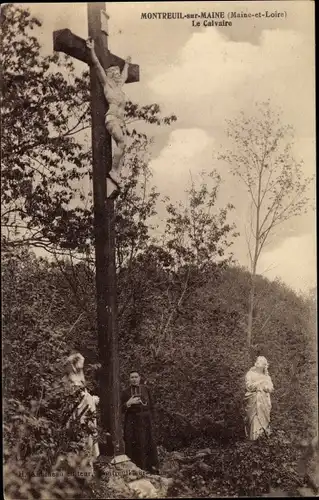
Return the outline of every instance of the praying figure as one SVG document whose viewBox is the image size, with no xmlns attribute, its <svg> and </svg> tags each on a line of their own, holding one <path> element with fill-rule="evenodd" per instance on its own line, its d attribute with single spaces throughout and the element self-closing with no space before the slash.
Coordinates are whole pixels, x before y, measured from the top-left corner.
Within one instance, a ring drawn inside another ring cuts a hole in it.
<svg viewBox="0 0 319 500">
<path fill-rule="evenodd" d="M 84 366 L 84 357 L 79 353 L 75 353 L 68 357 L 66 363 L 66 374 L 63 379 L 64 384 L 70 395 L 72 406 L 71 412 L 67 414 L 65 424 L 67 429 L 76 434 L 83 429 L 83 434 L 82 432 L 75 436 L 75 441 L 81 440 L 81 449 L 84 457 L 87 458 L 86 476 L 93 476 L 93 462 L 99 455 L 99 447 L 97 437 L 96 408 L 99 402 L 99 397 L 95 395 L 91 395 L 87 389 L 83 370 Z"/>
<path fill-rule="evenodd" d="M 90 51 L 92 62 L 97 72 L 101 84 L 103 88 L 105 98 L 109 106 L 109 108 L 105 116 L 105 126 L 115 143 L 117 148 L 114 154 L 112 162 L 112 167 L 108 175 L 112 185 L 110 192 L 108 192 L 108 197 L 115 198 L 118 194 L 120 190 L 120 172 L 122 167 L 126 145 L 126 126 L 124 117 L 126 98 L 122 88 L 128 77 L 128 69 L 131 58 L 127 57 L 122 73 L 118 66 L 111 66 L 104 70 L 96 54 L 93 40 L 90 38 L 85 42 Z"/>
<path fill-rule="evenodd" d="M 136 465 L 142 469 L 151 473 L 157 473 L 159 467 L 157 449 L 153 436 L 152 423 L 153 406 L 151 396 L 147 387 L 141 383 L 140 374 L 136 371 L 131 371 L 129 379 L 130 383 L 129 387 L 122 393 L 121 403 L 124 414 L 124 431 L 125 453 L 132 461 Z"/>
<path fill-rule="evenodd" d="M 268 363 L 266 358 L 262 356 L 259 356 L 256 361 L 254 366 L 248 371 L 245 377 L 246 392 L 245 395 L 245 410 L 246 414 L 245 423 L 245 432 L 248 439 L 254 441 L 263 435 L 269 436 L 270 432 L 270 420 L 271 404 L 270 393 L 272 393 L 274 389 L 273 384 L 268 372 Z"/>
</svg>

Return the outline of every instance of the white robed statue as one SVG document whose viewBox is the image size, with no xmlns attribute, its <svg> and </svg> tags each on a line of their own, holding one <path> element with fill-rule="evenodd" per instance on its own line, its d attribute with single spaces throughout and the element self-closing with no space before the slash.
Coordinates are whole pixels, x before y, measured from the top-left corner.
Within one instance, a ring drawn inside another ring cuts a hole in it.
<svg viewBox="0 0 319 500">
<path fill-rule="evenodd" d="M 82 444 L 82 447 L 84 454 L 88 459 L 87 475 L 93 475 L 93 462 L 99 455 L 99 447 L 97 437 L 96 408 L 99 402 L 99 397 L 95 395 L 91 395 L 86 388 L 85 379 L 83 370 L 84 366 L 84 358 L 80 353 L 76 353 L 67 358 L 66 369 L 66 374 L 63 380 L 68 385 L 77 392 L 79 392 L 79 397 L 73 410 L 66 423 L 68 429 L 72 428 L 72 423 L 76 422 L 87 426 L 88 432 L 85 432 Z"/>
<path fill-rule="evenodd" d="M 245 399 L 245 410 L 246 414 L 245 423 L 245 431 L 247 438 L 254 441 L 263 435 L 269 436 L 270 432 L 270 421 L 271 403 L 270 394 L 274 389 L 273 384 L 268 372 L 268 363 L 266 358 L 262 356 L 259 356 L 256 361 L 254 366 L 248 371 L 245 377 L 245 384 L 246 388 Z"/>
</svg>

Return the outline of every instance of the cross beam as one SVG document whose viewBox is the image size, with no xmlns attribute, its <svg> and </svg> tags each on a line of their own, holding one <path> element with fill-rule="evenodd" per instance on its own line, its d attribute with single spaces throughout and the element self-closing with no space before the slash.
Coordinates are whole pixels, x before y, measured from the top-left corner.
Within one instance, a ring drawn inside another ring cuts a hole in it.
<svg viewBox="0 0 319 500">
<path fill-rule="evenodd" d="M 114 448 L 107 450 L 107 455 L 122 454 L 124 450 L 121 425 L 120 393 L 117 317 L 117 301 L 115 251 L 115 219 L 114 200 L 106 197 L 106 181 L 107 175 L 112 165 L 112 149 L 111 138 L 106 130 L 104 121 L 107 105 L 95 68 L 91 65 L 85 40 L 75 35 L 68 28 L 54 32 L 53 36 L 54 50 L 63 52 L 90 65 L 91 106 L 92 122 L 93 189 L 96 278 L 97 304 L 97 327 L 99 355 L 101 366 L 99 385 L 101 414 L 101 423 L 104 430 L 111 433 Z M 124 64 L 124 60 L 112 54 L 108 49 L 108 15 L 104 12 L 105 4 L 98 2 L 88 3 L 88 33 L 95 43 L 95 51 L 104 69 L 116 64 L 122 69 Z M 130 64 L 128 70 L 128 82 L 139 82 L 139 66 Z"/>
<path fill-rule="evenodd" d="M 74 34 L 68 29 L 62 29 L 53 32 L 53 47 L 54 51 L 60 51 L 90 65 L 91 65 L 89 49 L 87 48 L 85 40 Z M 105 69 L 110 66 L 118 66 L 122 72 L 125 62 L 124 60 L 108 51 L 106 55 L 108 63 L 105 68 Z M 136 64 L 129 64 L 128 73 L 127 83 L 139 82 L 139 66 Z"/>
</svg>

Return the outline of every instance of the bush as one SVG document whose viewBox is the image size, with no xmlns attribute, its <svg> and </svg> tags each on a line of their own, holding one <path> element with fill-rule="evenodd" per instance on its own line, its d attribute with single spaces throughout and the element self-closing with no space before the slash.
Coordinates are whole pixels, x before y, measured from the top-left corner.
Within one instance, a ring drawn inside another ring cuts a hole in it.
<svg viewBox="0 0 319 500">
<path fill-rule="evenodd" d="M 167 284 L 170 283 L 170 302 L 177 303 L 183 288 L 185 272 L 173 279 L 170 273 L 147 262 L 135 267 L 130 279 L 119 276 L 120 362 L 122 383 L 126 385 L 129 369 L 137 367 L 145 377 L 157 406 L 155 425 L 158 443 L 170 451 L 191 446 L 212 446 L 240 451 L 243 445 L 243 377 L 250 365 L 246 355 L 246 307 L 249 288 L 249 274 L 240 268 L 211 266 L 203 271 L 192 269 L 184 299 L 178 306 L 167 329 L 161 327 L 172 312 L 167 301 Z M 95 331 L 69 287 L 68 281 L 52 263 L 24 254 L 4 258 L 3 271 L 4 297 L 4 318 L 5 431 L 8 447 L 13 450 L 10 456 L 17 461 L 31 459 L 30 471 L 47 459 L 46 467 L 54 467 L 57 455 L 67 442 L 70 450 L 77 448 L 62 432 L 61 413 L 50 397 L 55 381 L 62 377 L 58 363 L 73 349 L 79 349 L 86 358 L 86 373 L 89 384 L 96 385 L 93 367 L 88 364 L 98 362 L 97 340 Z M 271 425 L 276 435 L 283 430 L 288 441 L 297 436 L 313 436 L 316 386 L 315 331 L 311 325 L 308 302 L 283 285 L 260 278 L 257 284 L 257 308 L 255 342 L 256 355 L 263 354 L 268 358 L 275 391 L 272 397 Z M 79 287 L 88 294 L 87 304 L 94 304 L 93 286 L 87 273 L 77 267 L 68 269 L 66 262 L 64 271 L 75 274 Z M 135 299 L 124 302 L 123 287 L 130 287 Z M 254 487 L 248 482 L 243 488 L 250 491 Z M 255 481 L 259 489 L 259 477 L 256 472 Z M 20 448 L 15 448 L 17 439 L 19 435 Z M 271 454 L 264 459 L 272 461 Z M 236 486 L 231 482 L 230 489 Z"/>
<path fill-rule="evenodd" d="M 165 474 L 174 478 L 174 484 L 170 492 L 171 497 L 191 496 L 200 497 L 210 497 L 214 496 L 229 497 L 260 497 L 266 495 L 272 490 L 280 490 L 294 496 L 299 496 L 298 489 L 303 483 L 303 477 L 298 475 L 297 466 L 300 456 L 300 451 L 282 432 L 269 438 L 265 438 L 254 442 L 239 442 L 223 447 L 219 445 L 211 448 L 211 454 L 204 459 L 197 459 L 194 448 L 185 450 L 186 463 L 181 462 L 177 466 L 173 455 L 167 454 L 164 458 L 164 468 Z M 192 461 L 192 452 L 195 457 Z"/>
<path fill-rule="evenodd" d="M 139 340 L 131 339 L 129 330 L 122 327 L 120 340 L 122 377 L 123 384 L 131 367 L 137 366 L 146 378 L 158 408 L 158 421 L 157 425 L 159 442 L 169 449 L 176 449 L 202 437 L 202 442 L 219 439 L 222 443 L 242 439 L 244 431 L 243 418 L 244 375 L 251 365 L 246 352 L 246 308 L 249 291 L 249 273 L 239 268 L 225 267 L 219 270 L 214 268 L 196 276 L 184 301 L 180 306 L 165 338 L 160 339 L 161 332 L 156 329 L 161 323 L 161 316 L 167 312 L 160 306 L 161 294 L 157 299 L 155 291 L 156 284 L 150 293 L 151 284 L 147 282 L 147 270 L 145 270 L 145 284 L 141 290 L 141 297 L 144 307 L 139 327 Z M 316 366 L 312 337 L 309 309 L 304 299 L 280 283 L 272 283 L 260 277 L 257 284 L 257 301 L 258 313 L 254 340 L 256 355 L 266 355 L 270 364 L 270 372 L 275 388 L 272 398 L 271 424 L 274 430 L 285 431 L 289 438 L 313 436 L 316 431 L 315 419 L 317 378 L 314 370 Z M 162 345 L 159 353 L 154 353 L 153 346 L 155 342 Z M 144 288 L 151 299 L 144 298 Z M 172 286 L 170 293 L 175 294 Z M 174 290 L 178 298 L 178 290 Z"/>
<path fill-rule="evenodd" d="M 24 500 L 27 498 L 49 500 L 55 500 L 92 498 L 90 488 L 86 481 L 76 476 L 76 472 L 79 468 L 83 468 L 83 458 L 79 456 L 73 456 L 68 458 L 68 462 L 67 473 L 61 471 L 60 460 L 49 470 L 43 470 L 40 472 L 36 472 L 37 463 L 33 460 L 22 465 L 11 455 L 12 451 L 10 449 L 10 457 L 7 458 L 4 468 L 4 488 L 5 498 L 9 500 Z"/>
<path fill-rule="evenodd" d="M 34 498 L 83 498 L 83 491 L 89 491 L 86 474 L 82 472 L 90 470 L 89 458 L 85 451 L 84 444 L 84 438 L 89 432 L 90 418 L 83 424 L 75 420 L 70 428 L 66 428 L 66 423 L 74 408 L 80 400 L 79 390 L 75 391 L 69 391 L 62 386 L 50 393 L 41 402 L 41 407 L 36 403 L 30 408 L 15 399 L 8 400 L 6 405 L 4 430 L 6 451 L 5 452 L 5 489 L 7 498 L 15 499 Z"/>
</svg>

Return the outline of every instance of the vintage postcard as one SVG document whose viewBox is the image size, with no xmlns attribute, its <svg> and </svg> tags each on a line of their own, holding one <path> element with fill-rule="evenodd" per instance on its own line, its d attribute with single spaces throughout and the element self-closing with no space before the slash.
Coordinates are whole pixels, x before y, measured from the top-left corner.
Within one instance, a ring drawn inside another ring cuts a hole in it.
<svg viewBox="0 0 319 500">
<path fill-rule="evenodd" d="M 6 499 L 199 498 L 318 496 L 319 483 L 318 458 L 316 220 L 315 180 L 316 156 L 314 1 L 292 0 L 259 1 L 6 3 L 2 5 L 1 203 L 4 442 L 4 495 Z"/>
</svg>

